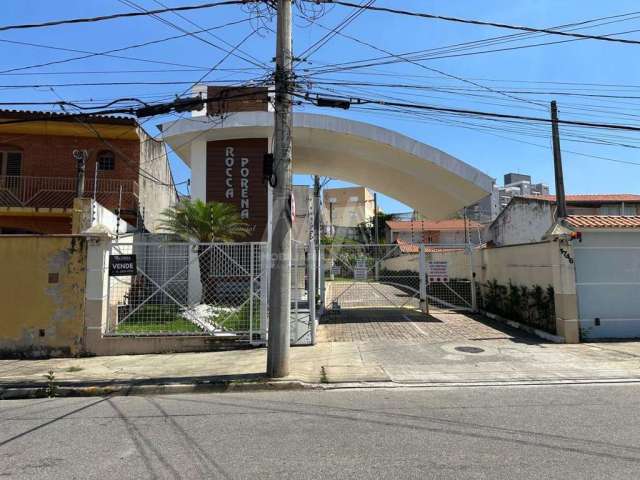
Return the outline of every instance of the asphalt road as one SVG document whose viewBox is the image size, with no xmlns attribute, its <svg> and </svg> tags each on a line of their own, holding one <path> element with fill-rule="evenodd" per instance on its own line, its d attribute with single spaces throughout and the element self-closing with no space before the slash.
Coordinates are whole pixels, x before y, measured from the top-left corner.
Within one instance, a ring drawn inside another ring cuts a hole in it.
<svg viewBox="0 0 640 480">
<path fill-rule="evenodd" d="M 595 386 L 515 387 L 345 391 L 178 395 L 167 396 L 22 400 L 0 402 L 0 477 L 49 479 L 240 478 L 311 478 L 530 479 L 537 478 L 580 479 L 637 479 L 640 471 L 640 385 L 605 385 Z"/>
</svg>

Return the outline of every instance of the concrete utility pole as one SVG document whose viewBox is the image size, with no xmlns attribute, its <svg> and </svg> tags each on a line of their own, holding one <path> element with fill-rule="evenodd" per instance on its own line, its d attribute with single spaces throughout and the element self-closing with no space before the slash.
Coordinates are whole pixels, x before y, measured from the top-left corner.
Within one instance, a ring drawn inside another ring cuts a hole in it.
<svg viewBox="0 0 640 480">
<path fill-rule="evenodd" d="M 320 247 L 321 243 L 320 234 L 320 218 L 321 214 L 320 209 L 320 190 L 321 192 L 320 177 L 317 175 L 314 176 L 313 199 L 314 222 L 313 226 L 314 236 L 314 247 L 316 251 L 316 258 L 319 266 L 320 264 Z M 318 294 L 320 283 L 320 268 L 318 267 L 315 273 L 316 277 L 316 290 L 314 293 L 314 298 Z"/>
<path fill-rule="evenodd" d="M 551 114 L 552 124 L 553 146 L 554 165 L 555 181 L 556 199 L 558 218 L 564 218 L 567 216 L 562 164 L 560 144 L 560 140 L 558 122 L 558 114 L 556 101 L 551 101 Z"/>
<path fill-rule="evenodd" d="M 380 244 L 379 234 L 378 223 L 378 213 L 377 198 L 377 194 L 378 193 L 374 192 L 374 223 L 373 221 L 374 233 L 375 243 Z"/>
<path fill-rule="evenodd" d="M 76 198 L 80 198 L 84 196 L 85 175 L 86 165 L 86 161 L 88 154 L 86 150 L 79 150 L 77 149 L 73 151 L 73 156 L 77 163 L 76 191 Z"/>
<path fill-rule="evenodd" d="M 291 171 L 292 151 L 292 104 L 289 89 L 292 76 L 292 0 L 277 0 L 277 37 L 275 83 L 274 169 L 277 182 L 273 192 L 273 222 L 271 272 L 271 282 L 269 294 L 270 311 L 267 360 L 267 375 L 272 378 L 286 377 L 289 372 L 291 289 L 291 186 L 292 175 Z"/>
</svg>

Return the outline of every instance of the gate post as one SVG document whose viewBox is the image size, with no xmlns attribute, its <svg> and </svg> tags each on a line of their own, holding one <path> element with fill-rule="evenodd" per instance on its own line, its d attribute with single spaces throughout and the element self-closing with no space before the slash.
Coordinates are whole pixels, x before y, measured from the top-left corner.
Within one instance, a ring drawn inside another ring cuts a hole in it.
<svg viewBox="0 0 640 480">
<path fill-rule="evenodd" d="M 307 292 L 309 313 L 310 325 L 310 330 L 311 344 L 315 346 L 316 340 L 316 254 L 315 243 L 313 240 L 313 233 L 310 243 L 309 241 L 307 271 L 308 285 Z"/>
<path fill-rule="evenodd" d="M 471 244 L 466 245 L 466 253 L 469 259 L 470 275 L 471 300 L 472 304 L 472 312 L 477 312 L 477 294 L 476 289 L 475 274 L 473 264 L 473 250 Z"/>
<path fill-rule="evenodd" d="M 421 243 L 419 246 L 419 284 L 420 306 L 420 310 L 424 313 L 428 315 L 429 311 L 427 295 L 426 274 L 426 267 L 425 246 Z"/>
<path fill-rule="evenodd" d="M 325 276 L 324 253 L 324 248 L 321 243 L 318 252 L 318 266 L 319 288 L 319 292 L 320 300 L 319 298 L 320 311 L 324 313 L 325 305 Z"/>
</svg>

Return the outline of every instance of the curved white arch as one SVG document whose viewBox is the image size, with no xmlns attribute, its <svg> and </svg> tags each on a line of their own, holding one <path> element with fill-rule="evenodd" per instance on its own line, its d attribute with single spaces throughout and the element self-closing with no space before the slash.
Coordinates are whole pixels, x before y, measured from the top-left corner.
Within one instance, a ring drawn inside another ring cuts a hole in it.
<svg viewBox="0 0 640 480">
<path fill-rule="evenodd" d="M 429 218 L 438 219 L 443 218 L 466 206 L 474 203 L 491 192 L 493 179 L 482 172 L 442 151 L 393 131 L 365 123 L 332 116 L 294 112 L 293 125 L 293 173 L 314 174 L 340 179 L 368 187 L 406 204 Z M 194 148 L 194 144 L 215 140 L 271 137 L 273 132 L 273 112 L 241 112 L 232 114 L 223 120 L 198 117 L 166 123 L 160 126 L 164 139 L 191 169 L 195 177 L 196 163 L 201 159 L 204 148 Z"/>
</svg>

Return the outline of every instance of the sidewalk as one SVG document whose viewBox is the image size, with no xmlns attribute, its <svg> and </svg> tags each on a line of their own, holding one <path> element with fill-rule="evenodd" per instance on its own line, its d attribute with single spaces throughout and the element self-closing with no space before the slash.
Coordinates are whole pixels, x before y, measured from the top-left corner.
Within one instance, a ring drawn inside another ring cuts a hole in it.
<svg viewBox="0 0 640 480">
<path fill-rule="evenodd" d="M 547 343 L 521 336 L 503 335 L 499 337 L 472 338 L 449 341 L 424 341 L 419 337 L 398 340 L 374 341 L 324 341 L 312 347 L 292 347 L 290 377 L 276 382 L 269 382 L 265 379 L 266 349 L 176 354 L 123 356 L 38 360 L 0 360 L 0 398 L 34 395 L 47 386 L 46 374 L 52 369 L 61 394 L 154 393 L 159 389 L 180 391 L 273 388 L 319 388 L 361 385 L 394 386 L 429 385 L 470 385 L 567 382 L 640 381 L 640 342 L 584 344 L 574 345 Z"/>
</svg>

